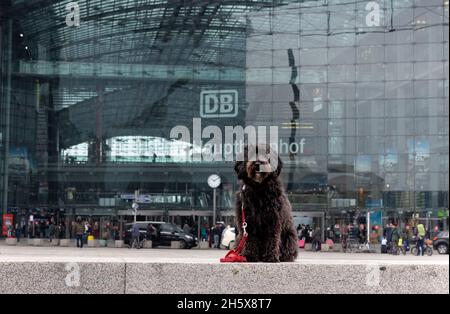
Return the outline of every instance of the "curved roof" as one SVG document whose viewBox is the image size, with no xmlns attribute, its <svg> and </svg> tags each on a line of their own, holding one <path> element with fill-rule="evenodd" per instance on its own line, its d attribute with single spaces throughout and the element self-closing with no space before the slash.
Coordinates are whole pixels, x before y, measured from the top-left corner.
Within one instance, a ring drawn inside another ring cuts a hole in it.
<svg viewBox="0 0 450 314">
<path fill-rule="evenodd" d="M 192 122 L 192 116 L 198 116 L 198 97 L 201 87 L 206 85 L 212 88 L 232 87 L 238 90 L 245 82 L 245 59 L 247 23 L 245 12 L 296 1 L 260 0 L 92 0 L 86 1 L 56 0 L 14 0 L 8 14 L 14 16 L 30 56 L 29 60 L 20 60 L 15 74 L 27 77 L 38 78 L 43 82 L 52 82 L 53 103 L 58 113 L 58 125 L 62 149 L 93 139 L 101 133 L 101 138 L 127 135 L 164 136 L 170 126 Z M 71 2 L 79 4 L 80 26 L 67 26 L 66 17 L 70 12 L 66 6 Z"/>
<path fill-rule="evenodd" d="M 239 52 L 242 48 L 242 38 L 246 32 L 245 12 L 280 3 L 282 1 L 254 0 L 139 0 L 134 1 L 124 0 L 98 0 L 82 1 L 60 0 L 15 0 L 12 6 L 12 14 L 19 16 L 26 37 L 39 42 L 53 58 L 62 61 L 91 61 L 107 63 L 121 63 L 125 60 L 130 63 L 174 64 L 196 62 L 218 64 L 220 53 L 224 48 Z M 65 21 L 69 12 L 66 7 L 69 2 L 79 3 L 80 27 L 68 27 Z M 234 44 L 241 39 L 240 44 Z"/>
</svg>

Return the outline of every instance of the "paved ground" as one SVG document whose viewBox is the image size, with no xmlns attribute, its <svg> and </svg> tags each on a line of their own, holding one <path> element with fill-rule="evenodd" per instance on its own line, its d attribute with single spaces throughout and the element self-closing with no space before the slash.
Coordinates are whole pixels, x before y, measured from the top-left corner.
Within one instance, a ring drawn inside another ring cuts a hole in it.
<svg viewBox="0 0 450 314">
<path fill-rule="evenodd" d="M 31 261 L 35 262 L 44 261 L 71 261 L 134 262 L 150 263 L 154 262 L 187 263 L 218 263 L 220 258 L 224 256 L 227 251 L 214 249 L 205 250 L 193 249 L 189 250 L 173 249 L 143 249 L 139 250 L 133 249 L 99 248 L 83 248 L 83 249 L 59 247 L 17 247 L 0 244 L 0 261 Z M 430 257 L 418 257 L 408 254 L 405 256 L 397 256 L 378 254 L 355 253 L 351 254 L 331 252 L 317 252 L 319 253 L 301 251 L 296 262 L 304 264 L 355 264 L 376 263 L 391 264 L 414 265 L 449 265 L 449 255 L 438 255 L 437 253 Z"/>
</svg>

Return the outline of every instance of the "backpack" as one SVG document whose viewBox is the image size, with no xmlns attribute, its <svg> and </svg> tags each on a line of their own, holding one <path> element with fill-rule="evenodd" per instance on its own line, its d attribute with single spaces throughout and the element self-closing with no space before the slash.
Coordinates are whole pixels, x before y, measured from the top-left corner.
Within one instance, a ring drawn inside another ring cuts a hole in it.
<svg viewBox="0 0 450 314">
<path fill-rule="evenodd" d="M 421 238 L 424 238 L 426 234 L 426 232 L 425 228 L 423 224 L 420 224 L 417 226 L 418 234 Z"/>
</svg>

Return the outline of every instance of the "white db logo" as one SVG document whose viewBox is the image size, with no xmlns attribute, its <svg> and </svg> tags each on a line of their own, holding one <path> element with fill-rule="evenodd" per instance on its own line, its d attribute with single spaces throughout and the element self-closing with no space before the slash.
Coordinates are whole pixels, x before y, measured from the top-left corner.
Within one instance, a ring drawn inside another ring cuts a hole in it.
<svg viewBox="0 0 450 314">
<path fill-rule="evenodd" d="M 212 90 L 210 91 L 202 91 L 201 93 L 200 116 L 203 118 L 229 118 L 238 116 L 238 91 L 234 90 Z"/>
</svg>

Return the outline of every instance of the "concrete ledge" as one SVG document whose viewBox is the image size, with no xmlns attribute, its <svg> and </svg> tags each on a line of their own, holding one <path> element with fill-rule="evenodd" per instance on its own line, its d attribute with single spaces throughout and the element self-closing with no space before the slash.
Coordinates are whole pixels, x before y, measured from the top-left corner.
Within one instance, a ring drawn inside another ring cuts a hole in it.
<svg viewBox="0 0 450 314">
<path fill-rule="evenodd" d="M 114 248 L 115 246 L 115 240 L 107 240 L 107 247 L 110 248 Z"/>
<path fill-rule="evenodd" d="M 57 239 L 53 239 L 51 243 L 50 241 L 50 246 L 59 246 L 60 242 L 61 241 Z"/>
<path fill-rule="evenodd" d="M 339 243 L 335 243 L 333 246 L 333 252 L 342 252 L 342 245 Z"/>
<path fill-rule="evenodd" d="M 61 239 L 60 242 L 60 246 L 63 247 L 68 247 L 72 246 L 74 240 L 68 239 Z"/>
<path fill-rule="evenodd" d="M 18 242 L 17 243 L 17 238 L 7 238 L 5 241 L 6 245 L 12 246 L 16 246 Z"/>
<path fill-rule="evenodd" d="M 145 240 L 144 247 L 144 248 L 148 249 L 152 249 L 153 248 L 153 244 L 152 241 L 148 240 L 146 242 Z"/>
<path fill-rule="evenodd" d="M 123 240 L 115 240 L 115 248 L 124 248 L 125 245 Z"/>
<path fill-rule="evenodd" d="M 124 277 L 125 263 L 78 263 L 38 262 L 22 262 L 8 263 L 0 262 L 0 294 L 61 294 L 65 293 L 72 294 L 85 294 L 92 293 L 99 294 L 114 293 L 112 294 L 124 293 L 124 288 L 125 284 Z"/>
<path fill-rule="evenodd" d="M 209 249 L 209 242 L 205 241 L 200 241 L 198 247 L 200 249 Z"/>
<path fill-rule="evenodd" d="M 86 246 L 91 247 L 99 247 L 99 240 L 88 240 L 88 245 Z"/>
<path fill-rule="evenodd" d="M 34 240 L 33 238 L 33 246 L 43 246 L 43 239 L 39 238 L 35 238 Z"/>
<path fill-rule="evenodd" d="M 286 264 L 169 264 L 158 263 L 152 264 L 129 263 L 126 269 L 127 282 L 126 293 L 189 293 L 193 294 L 214 293 L 218 294 L 241 293 L 259 294 L 264 293 L 282 294 L 287 293 L 330 294 L 343 293 L 348 294 L 371 293 L 449 293 L 448 273 L 448 266 L 373 265 L 375 266 L 361 265 L 307 265 L 298 263 Z M 202 281 L 203 285 L 192 285 L 192 279 Z M 304 288 L 305 282 L 309 282 L 307 292 Z M 376 272 L 380 281 L 372 279 L 377 278 Z"/>
<path fill-rule="evenodd" d="M 130 259 L 106 258 L 85 259 L 73 257 L 69 259 L 56 261 L 23 261 L 19 260 L 11 261 L 0 260 L 0 293 L 30 293 L 34 294 L 41 293 L 55 294 L 70 293 L 112 293 L 116 294 L 131 293 L 180 293 L 199 294 L 204 293 L 229 294 L 252 293 L 256 294 L 269 293 L 279 294 L 290 293 L 330 294 L 343 293 L 347 294 L 366 293 L 434 293 L 449 294 L 449 265 L 427 264 L 418 265 L 383 263 L 375 264 L 365 263 L 349 264 L 335 263 L 317 264 L 300 262 L 284 264 L 233 264 L 182 262 L 147 262 Z M 201 280 L 202 285 L 193 285 L 197 280 Z M 304 289 L 304 282 L 308 282 L 308 289 Z"/>
</svg>

